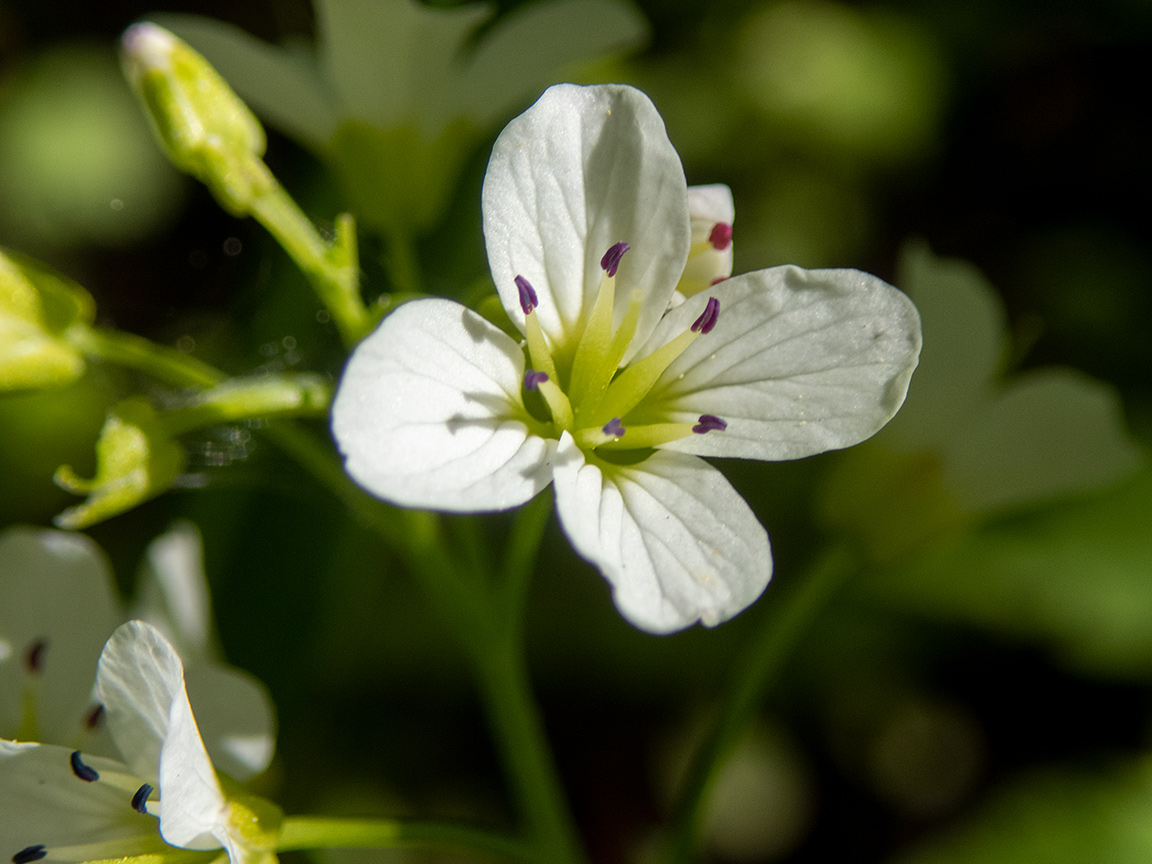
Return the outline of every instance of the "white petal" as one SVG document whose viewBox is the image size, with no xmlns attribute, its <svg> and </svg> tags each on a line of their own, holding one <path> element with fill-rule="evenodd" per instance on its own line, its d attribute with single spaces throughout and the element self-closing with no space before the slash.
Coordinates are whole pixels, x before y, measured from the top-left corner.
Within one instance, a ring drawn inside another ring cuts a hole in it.
<svg viewBox="0 0 1152 864">
<path fill-rule="evenodd" d="M 204 568 L 201 536 L 195 525 L 186 521 L 178 521 L 164 534 L 156 538 L 148 547 L 140 602 L 137 606 L 137 617 L 156 626 L 177 649 L 183 661 L 188 664 L 209 660 L 215 648 L 210 596 Z"/>
<path fill-rule="evenodd" d="M 726 184 L 690 185 L 687 191 L 690 217 L 693 227 L 693 240 L 698 239 L 697 231 L 701 231 L 702 235 L 699 239 L 706 239 L 712 226 L 717 223 L 725 223 L 731 225 L 734 220 L 734 202 L 730 188 Z"/>
<path fill-rule="evenodd" d="M 116 841 L 115 855 L 128 855 L 153 849 L 159 842 L 156 819 L 138 814 L 130 805 L 131 794 L 107 784 L 84 782 L 73 773 L 70 762 L 72 751 L 64 747 L 0 740 L 0 860 L 8 861 L 17 852 L 31 845 L 68 846 Z M 127 768 L 119 762 L 85 755 L 83 762 L 98 772 L 127 772 Z"/>
<path fill-rule="evenodd" d="M 483 187 L 484 234 L 493 277 L 508 315 L 522 329 L 524 319 L 513 278 L 523 275 L 537 291 L 541 326 L 554 342 L 566 340 L 592 306 L 603 274 L 599 262 L 604 253 L 617 242 L 628 242 L 631 248 L 619 266 L 616 294 L 616 321 L 623 317 L 633 290 L 641 291 L 646 299 L 633 345 L 641 345 L 666 307 L 686 262 L 690 238 L 686 184 L 679 158 L 668 139 L 662 119 L 649 99 L 635 88 L 617 85 L 586 87 L 559 84 L 547 90 L 536 104 L 506 127 L 494 145 Z"/>
<path fill-rule="evenodd" d="M 664 446 L 670 449 L 702 455 L 777 460 L 797 458 L 852 445 L 872 435 L 888 421 L 902 404 L 920 349 L 920 325 L 916 309 L 904 294 L 873 276 L 854 270 L 803 270 L 789 265 L 735 277 L 693 297 L 669 313 L 644 349 L 644 354 L 688 328 L 711 296 L 720 303 L 719 319 L 713 331 L 698 338 L 666 371 L 644 404 L 645 420 L 664 419 L 692 422 L 701 414 L 717 415 L 728 423 L 727 431 L 688 436 Z"/>
<path fill-rule="evenodd" d="M 627 466 L 588 462 L 566 432 L 561 440 L 554 481 L 559 519 L 576 552 L 596 566 L 612 585 L 615 603 L 623 615 L 639 628 L 656 633 L 672 632 L 700 621 L 710 627 L 735 615 L 754 601 L 763 591 L 773 571 L 768 536 L 746 503 L 721 474 L 701 459 L 659 450 L 641 463 Z"/>
<path fill-rule="evenodd" d="M 175 651 L 155 627 L 140 621 L 130 621 L 116 630 L 101 656 L 98 675 L 98 691 L 106 709 L 110 732 L 134 773 L 147 779 L 155 778 L 161 795 L 160 830 L 166 842 L 189 849 L 219 849 L 225 801 L 193 717 L 184 685 L 182 664 Z"/>
<path fill-rule="evenodd" d="M 186 686 L 205 745 L 215 767 L 238 781 L 249 779 L 268 767 L 274 752 L 276 724 L 272 701 L 264 685 L 252 676 L 240 670 L 217 665 L 203 665 L 185 669 Z"/>
<path fill-rule="evenodd" d="M 43 741 L 70 743 L 80 735 L 84 718 L 93 704 L 92 693 L 98 657 L 106 639 L 123 619 L 107 560 L 101 550 L 86 537 L 72 533 L 15 526 L 0 532 L 0 661 L 0 736 L 14 736 L 20 727 L 27 676 L 26 659 L 29 647 L 38 641 L 44 645 L 37 694 L 37 727 Z"/>
<path fill-rule="evenodd" d="M 550 481 L 550 465 L 555 444 L 530 433 L 522 418 L 526 417 L 520 396 L 524 371 L 523 351 L 509 336 L 457 302 L 432 299 L 414 301 L 401 306 L 356 348 L 346 368 L 333 404 L 333 433 L 352 479 L 377 496 L 398 505 L 468 512 L 507 509 L 528 501 Z"/>
</svg>

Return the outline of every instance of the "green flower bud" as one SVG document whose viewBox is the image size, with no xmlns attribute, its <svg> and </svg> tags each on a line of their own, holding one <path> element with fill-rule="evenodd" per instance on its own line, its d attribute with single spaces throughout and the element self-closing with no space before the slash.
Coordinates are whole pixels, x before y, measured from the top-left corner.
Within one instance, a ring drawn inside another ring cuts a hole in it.
<svg viewBox="0 0 1152 864">
<path fill-rule="evenodd" d="M 86 368 L 83 357 L 64 337 L 65 331 L 74 324 L 91 322 L 94 309 L 92 298 L 80 287 L 22 257 L 0 249 L 0 391 L 58 386 L 78 378 Z"/>
<path fill-rule="evenodd" d="M 55 474 L 54 481 L 66 490 L 88 496 L 84 503 L 67 509 L 53 520 L 59 527 L 70 529 L 84 528 L 125 511 L 165 491 L 184 467 L 185 452 L 163 425 L 151 405 L 145 399 L 133 398 L 118 403 L 111 409 L 96 445 L 97 468 L 95 477 L 90 480 L 81 479 L 70 466 L 61 466 Z"/>
<path fill-rule="evenodd" d="M 129 27 L 122 39 L 122 61 L 126 74 L 143 105 L 162 148 L 176 166 L 207 184 L 223 207 L 238 216 L 247 214 L 253 201 L 277 185 L 262 159 L 266 144 L 264 130 L 253 114 L 205 59 L 170 32 L 146 21 Z"/>
</svg>

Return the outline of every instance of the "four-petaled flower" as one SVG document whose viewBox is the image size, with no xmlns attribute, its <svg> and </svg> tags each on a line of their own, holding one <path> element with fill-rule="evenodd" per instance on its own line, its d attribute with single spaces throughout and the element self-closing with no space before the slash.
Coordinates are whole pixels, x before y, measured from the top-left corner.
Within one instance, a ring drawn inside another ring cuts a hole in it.
<svg viewBox="0 0 1152 864">
<path fill-rule="evenodd" d="M 353 352 L 333 407 L 333 430 L 351 476 L 373 494 L 399 505 L 462 512 L 501 510 L 523 504 L 552 482 L 560 522 L 576 551 L 606 575 L 621 613 L 642 629 L 666 633 L 699 621 L 711 626 L 740 612 L 762 592 L 772 572 L 767 535 L 741 496 L 702 456 L 792 459 L 854 444 L 876 432 L 900 407 L 918 356 L 921 336 L 916 310 L 903 294 L 874 277 L 854 270 L 767 269 L 677 293 L 693 248 L 688 189 L 680 162 L 653 104 L 631 87 L 557 85 L 503 130 L 494 147 L 483 186 L 483 223 L 489 262 L 503 304 L 523 343 L 472 311 L 449 300 L 423 298 L 399 307 Z M 731 224 L 719 223 L 711 248 L 727 247 Z M 708 265 L 722 277 L 730 263 L 722 256 Z"/>
<path fill-rule="evenodd" d="M 232 864 L 270 864 L 275 861 L 274 849 L 282 817 L 277 806 L 222 785 L 204 746 L 185 689 L 182 663 L 175 651 L 154 626 L 133 620 L 116 629 L 100 656 L 96 692 L 104 707 L 108 729 L 124 761 L 92 756 L 57 745 L 0 740 L 0 853 L 16 864 L 87 861 L 145 855 L 168 855 L 176 848 L 191 850 L 225 850 Z"/>
</svg>

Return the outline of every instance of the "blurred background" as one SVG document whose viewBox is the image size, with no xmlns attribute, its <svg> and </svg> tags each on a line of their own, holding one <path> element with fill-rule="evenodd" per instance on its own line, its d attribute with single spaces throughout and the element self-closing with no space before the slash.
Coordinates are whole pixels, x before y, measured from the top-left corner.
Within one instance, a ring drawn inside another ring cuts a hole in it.
<svg viewBox="0 0 1152 864">
<path fill-rule="evenodd" d="M 781 264 L 868 269 L 913 294 L 924 314 L 926 352 L 903 415 L 874 441 L 854 450 L 787 464 L 720 464 L 770 530 L 777 573 L 763 600 L 728 625 L 665 637 L 643 635 L 618 618 L 605 585 L 550 525 L 529 608 L 530 664 L 580 827 L 596 862 L 641 861 L 654 844 L 687 757 L 748 635 L 828 547 L 850 547 L 860 566 L 803 640 L 719 785 L 708 825 L 708 860 L 723 862 L 1147 861 L 1152 852 L 1152 484 L 1144 453 L 1152 437 L 1152 125 L 1143 74 L 1152 37 L 1152 5 L 1143 0 L 895 0 L 891 2 L 650 0 L 635 3 L 647 31 L 603 59 L 570 67 L 568 80 L 632 82 L 655 100 L 692 183 L 726 182 L 734 189 L 736 272 Z M 190 463 L 178 489 L 86 532 L 105 548 L 127 593 L 147 543 L 181 516 L 199 525 L 227 657 L 268 684 L 280 714 L 279 757 L 264 786 L 289 812 L 408 813 L 507 821 L 499 770 L 462 659 L 402 567 L 323 490 L 249 427 L 233 425 L 188 440 Z M 338 377 L 344 351 L 301 276 L 256 223 L 227 216 L 203 188 L 168 167 L 122 79 L 114 49 L 125 26 L 153 12 L 206 15 L 298 52 L 315 42 L 314 10 L 307 0 L 70 3 L 0 0 L 0 245 L 37 257 L 84 285 L 97 299 L 99 322 L 175 346 L 232 373 L 302 369 Z M 61 463 L 91 474 L 94 441 L 112 402 L 155 385 L 98 364 L 66 389 L 0 395 L 0 524 L 46 524 L 74 499 L 50 481 Z M 541 88 L 472 118 L 435 205 L 412 221 L 420 278 L 427 292 L 472 300 L 491 290 L 480 229 L 479 191 L 490 143 L 503 124 L 533 101 Z M 386 232 L 375 231 L 371 206 L 347 193 L 347 165 L 289 123 L 271 123 L 267 162 L 319 226 L 350 208 L 360 217 L 365 296 L 395 291 Z M 467 44 L 473 48 L 529 4 L 501 2 Z M 508 518 L 474 517 L 497 538 Z"/>
</svg>

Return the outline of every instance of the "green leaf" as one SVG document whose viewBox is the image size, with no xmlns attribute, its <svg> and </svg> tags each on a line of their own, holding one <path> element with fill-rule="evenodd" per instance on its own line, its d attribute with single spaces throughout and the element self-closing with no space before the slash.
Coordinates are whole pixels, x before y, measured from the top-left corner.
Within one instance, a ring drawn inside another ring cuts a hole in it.
<svg viewBox="0 0 1152 864">
<path fill-rule="evenodd" d="M 1020 864 L 1024 862 L 1043 862 L 1047 864 L 1083 864 L 1087 862 L 1106 862 L 1110 864 L 1143 864 L 1152 858 L 1152 821 L 1147 817 L 1152 810 L 1152 761 L 1147 758 L 1098 774 L 1050 771 L 1027 778 L 1004 790 L 963 826 L 944 837 L 898 859 L 899 864 Z"/>
<path fill-rule="evenodd" d="M 1044 644 L 1070 666 L 1102 675 L 1142 678 L 1152 675 L 1152 548 L 1149 514 L 1152 510 L 1152 470 L 1147 469 L 1113 491 L 1024 516 L 995 521 L 920 560 L 876 575 L 865 589 L 916 612 L 975 625 Z"/>
<path fill-rule="evenodd" d="M 133 398 L 118 403 L 110 412 L 96 444 L 97 470 L 91 481 L 80 478 L 69 465 L 59 468 L 54 478 L 58 485 L 72 492 L 89 496 L 84 503 L 67 509 L 54 520 L 60 528 L 76 529 L 84 528 L 123 512 L 168 489 L 185 464 L 185 453 L 164 428 L 150 404 L 145 399 Z"/>
</svg>

